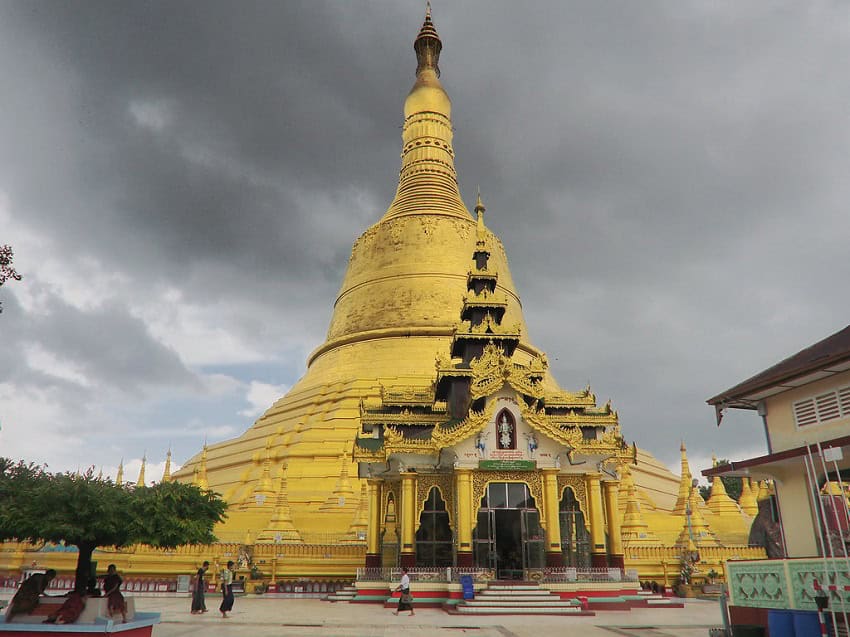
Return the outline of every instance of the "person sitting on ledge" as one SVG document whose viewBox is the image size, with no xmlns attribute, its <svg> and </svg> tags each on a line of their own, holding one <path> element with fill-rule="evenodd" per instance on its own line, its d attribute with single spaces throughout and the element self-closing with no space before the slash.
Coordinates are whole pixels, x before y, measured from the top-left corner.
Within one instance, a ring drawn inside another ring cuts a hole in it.
<svg viewBox="0 0 850 637">
<path fill-rule="evenodd" d="M 107 608 L 110 618 L 119 612 L 122 616 L 123 623 L 127 623 L 127 609 L 126 602 L 120 590 L 122 583 L 122 578 L 118 574 L 115 564 L 110 564 L 103 582 L 104 597 L 107 597 Z"/>
<path fill-rule="evenodd" d="M 52 568 L 43 573 L 36 573 L 27 578 L 22 584 L 12 599 L 6 612 L 6 621 L 10 622 L 14 616 L 21 614 L 30 614 L 39 605 L 39 598 L 43 595 L 49 584 L 56 575 L 56 571 Z"/>
<path fill-rule="evenodd" d="M 59 609 L 48 617 L 43 623 L 70 624 L 76 622 L 85 608 L 86 601 L 87 597 L 85 592 L 73 591 L 67 595 L 66 599 Z"/>
</svg>

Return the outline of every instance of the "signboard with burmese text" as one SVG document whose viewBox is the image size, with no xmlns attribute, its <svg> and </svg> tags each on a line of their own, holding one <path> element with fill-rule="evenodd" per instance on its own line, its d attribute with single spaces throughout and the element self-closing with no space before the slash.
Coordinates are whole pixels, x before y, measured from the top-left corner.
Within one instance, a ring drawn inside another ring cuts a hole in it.
<svg viewBox="0 0 850 637">
<path fill-rule="evenodd" d="M 536 461 L 523 460 L 517 459 L 507 459 L 503 460 L 479 460 L 479 469 L 484 470 L 513 471 L 532 471 L 536 469 L 537 465 Z"/>
</svg>

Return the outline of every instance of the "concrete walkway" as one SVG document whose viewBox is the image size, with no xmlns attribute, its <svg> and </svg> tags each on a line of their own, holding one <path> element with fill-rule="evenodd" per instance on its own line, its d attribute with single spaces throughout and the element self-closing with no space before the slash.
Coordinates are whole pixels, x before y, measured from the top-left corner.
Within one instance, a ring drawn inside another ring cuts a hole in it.
<svg viewBox="0 0 850 637">
<path fill-rule="evenodd" d="M 541 637 L 571 635 L 583 637 L 707 637 L 709 628 L 721 626 L 719 602 L 688 599 L 683 609 L 639 609 L 628 611 L 600 611 L 593 617 L 518 616 L 465 617 L 448 615 L 440 609 L 419 609 L 412 618 L 406 613 L 396 617 L 379 605 L 324 602 L 316 599 L 275 599 L 251 596 L 236 598 L 234 611 L 228 619 L 222 619 L 217 610 L 219 599 L 216 595 L 207 595 L 207 605 L 211 612 L 203 615 L 190 615 L 190 598 L 136 597 L 136 610 L 161 612 L 163 622 L 154 628 L 153 637 L 179 637 L 202 634 L 206 637 L 447 637 L 465 635 L 480 637 Z"/>
</svg>

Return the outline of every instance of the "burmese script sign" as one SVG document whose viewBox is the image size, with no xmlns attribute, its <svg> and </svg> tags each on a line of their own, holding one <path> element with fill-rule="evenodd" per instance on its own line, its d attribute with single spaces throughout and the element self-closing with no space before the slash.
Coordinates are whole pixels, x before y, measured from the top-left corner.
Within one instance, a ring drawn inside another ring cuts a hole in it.
<svg viewBox="0 0 850 637">
<path fill-rule="evenodd" d="M 479 460 L 479 469 L 488 470 L 513 471 L 531 471 L 537 469 L 536 461 L 507 459 L 505 460 Z"/>
</svg>

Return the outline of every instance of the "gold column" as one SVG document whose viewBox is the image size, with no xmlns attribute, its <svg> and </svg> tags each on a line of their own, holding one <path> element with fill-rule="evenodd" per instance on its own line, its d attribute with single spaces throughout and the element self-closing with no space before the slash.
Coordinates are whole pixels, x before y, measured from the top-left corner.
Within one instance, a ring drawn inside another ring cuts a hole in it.
<svg viewBox="0 0 850 637">
<path fill-rule="evenodd" d="M 624 568 L 624 554 L 622 538 L 621 521 L 618 503 L 618 483 L 614 481 L 605 481 L 603 484 L 606 514 L 608 522 L 609 558 L 609 565 L 613 567 Z"/>
<path fill-rule="evenodd" d="M 559 513 L 559 503 L 557 477 L 559 470 L 555 468 L 542 469 L 543 477 L 543 500 L 546 523 L 546 554 L 547 566 L 554 567 L 563 566 L 563 557 L 561 543 L 561 537 Z"/>
<path fill-rule="evenodd" d="M 415 567 L 415 542 L 416 520 L 416 504 L 415 499 L 417 474 L 413 472 L 406 472 L 401 474 L 402 483 L 401 496 L 402 501 L 401 530 L 401 544 L 400 567 Z"/>
<path fill-rule="evenodd" d="M 366 567 L 381 567 L 381 556 L 379 543 L 381 518 L 380 520 L 381 506 L 381 479 L 367 479 L 368 501 L 367 551 L 366 560 Z"/>
<path fill-rule="evenodd" d="M 456 487 L 457 517 L 457 567 L 471 567 L 473 563 L 472 540 L 473 518 L 475 514 L 473 510 L 472 501 L 471 470 L 467 469 L 455 469 Z"/>
<path fill-rule="evenodd" d="M 603 504 L 600 483 L 600 474 L 587 474 L 585 478 L 587 487 L 590 524 L 591 546 L 591 566 L 595 568 L 607 567 L 607 559 L 604 529 Z"/>
</svg>

